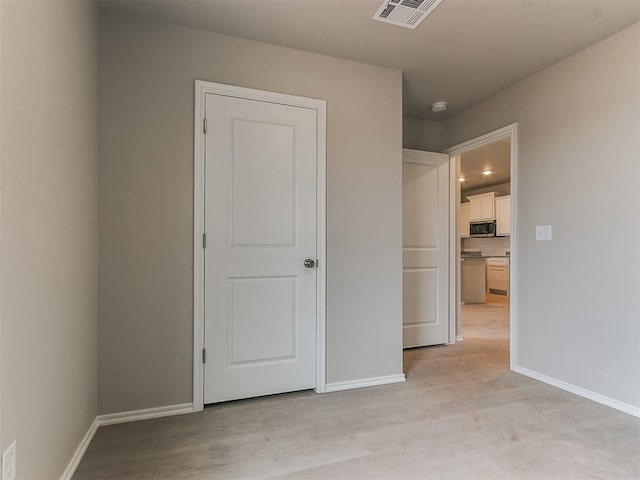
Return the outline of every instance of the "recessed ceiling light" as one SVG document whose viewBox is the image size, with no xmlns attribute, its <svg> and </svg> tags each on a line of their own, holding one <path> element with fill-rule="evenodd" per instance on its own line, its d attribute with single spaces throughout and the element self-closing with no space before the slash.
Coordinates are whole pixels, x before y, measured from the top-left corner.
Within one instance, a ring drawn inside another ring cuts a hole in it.
<svg viewBox="0 0 640 480">
<path fill-rule="evenodd" d="M 431 107 L 432 112 L 437 113 L 445 111 L 447 108 L 447 102 L 443 101 L 439 101 L 432 104 Z"/>
<path fill-rule="evenodd" d="M 485 170 L 481 173 L 486 176 L 493 174 L 491 173 L 494 173 L 490 170 Z"/>
<path fill-rule="evenodd" d="M 459 183 L 460 181 L 461 183 L 465 181 L 467 179 L 464 177 L 460 177 L 459 179 Z"/>
</svg>

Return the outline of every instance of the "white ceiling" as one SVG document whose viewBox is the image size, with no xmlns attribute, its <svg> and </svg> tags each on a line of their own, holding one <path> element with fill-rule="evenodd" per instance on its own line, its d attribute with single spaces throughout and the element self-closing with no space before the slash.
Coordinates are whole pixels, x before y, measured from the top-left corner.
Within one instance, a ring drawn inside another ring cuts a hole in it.
<svg viewBox="0 0 640 480">
<path fill-rule="evenodd" d="M 510 181 L 510 141 L 507 139 L 488 144 L 465 153 L 461 155 L 460 164 L 460 176 L 466 179 L 461 185 L 461 193 L 486 187 L 507 183 Z M 489 170 L 493 172 L 492 174 L 487 176 L 481 173 L 485 170 Z"/>
<path fill-rule="evenodd" d="M 415 31 L 371 20 L 383 0 L 102 0 L 102 6 L 135 15 L 273 44 L 399 69 L 404 72 L 404 116 L 437 120 L 442 120 L 507 87 L 587 47 L 640 20 L 640 0 L 445 0 Z M 438 100 L 448 100 L 450 109 L 440 114 L 433 114 L 427 106 Z"/>
</svg>

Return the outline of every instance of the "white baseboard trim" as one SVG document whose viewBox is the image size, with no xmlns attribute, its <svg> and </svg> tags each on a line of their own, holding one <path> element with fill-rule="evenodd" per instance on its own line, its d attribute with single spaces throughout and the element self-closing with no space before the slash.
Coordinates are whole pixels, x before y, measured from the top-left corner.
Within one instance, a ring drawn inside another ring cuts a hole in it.
<svg viewBox="0 0 640 480">
<path fill-rule="evenodd" d="M 177 415 L 192 413 L 194 412 L 193 403 L 186 403 L 177 405 L 158 407 L 118 413 L 99 415 L 97 419 L 98 426 L 105 426 L 138 421 Z"/>
<path fill-rule="evenodd" d="M 636 417 L 640 417 L 640 407 L 625 403 L 595 392 L 583 388 L 523 367 L 516 365 L 514 371 L 521 374 L 540 381 L 569 392 L 618 410 Z"/>
<path fill-rule="evenodd" d="M 461 335 L 457 335 L 456 338 L 456 342 L 459 342 L 464 340 L 463 336 Z"/>
<path fill-rule="evenodd" d="M 117 424 L 183 414 L 194 412 L 192 403 L 177 405 L 160 407 L 112 414 L 100 415 L 95 418 L 79 445 L 63 473 L 60 480 L 71 480 L 80 462 L 96 432 L 98 427 Z"/>
<path fill-rule="evenodd" d="M 98 419 L 96 418 L 92 423 L 85 435 L 78 446 L 62 475 L 60 480 L 71 480 L 79 464 L 98 428 Z"/>
<path fill-rule="evenodd" d="M 325 392 L 333 392 L 368 387 L 403 382 L 407 381 L 406 380 L 404 373 L 400 374 L 362 379 L 352 381 L 348 381 L 332 383 L 327 384 L 326 387 Z"/>
</svg>

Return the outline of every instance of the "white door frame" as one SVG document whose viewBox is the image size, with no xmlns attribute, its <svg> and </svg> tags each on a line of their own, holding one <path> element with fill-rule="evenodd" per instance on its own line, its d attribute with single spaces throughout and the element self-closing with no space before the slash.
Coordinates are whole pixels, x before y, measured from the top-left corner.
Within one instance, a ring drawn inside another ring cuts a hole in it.
<svg viewBox="0 0 640 480">
<path fill-rule="evenodd" d="M 205 139 L 204 127 L 205 99 L 206 94 L 214 94 L 311 109 L 316 111 L 317 125 L 317 178 L 316 182 L 317 196 L 316 229 L 317 235 L 316 246 L 317 250 L 316 335 L 316 393 L 326 392 L 326 362 L 325 358 L 326 328 L 326 101 L 197 80 L 195 84 L 194 147 L 194 233 L 193 255 L 194 279 L 193 318 L 193 411 L 201 411 L 204 407 L 204 377 L 203 358 L 205 318 L 204 313 L 204 277 L 205 273 L 203 240 L 205 217 Z"/>
<path fill-rule="evenodd" d="M 458 180 L 460 165 L 460 155 L 468 151 L 505 138 L 511 139 L 510 157 L 511 221 L 510 250 L 510 370 L 515 369 L 517 354 L 516 350 L 517 342 L 517 276 L 516 272 L 517 262 L 516 239 L 517 231 L 518 191 L 517 162 L 518 154 L 518 123 L 513 123 L 444 150 L 451 156 L 450 179 L 451 198 L 450 207 L 450 222 L 451 226 L 450 239 L 450 301 L 450 342 L 454 343 L 460 332 L 457 332 L 458 321 L 461 317 L 460 305 L 461 301 L 460 280 L 460 252 L 457 225 L 457 214 L 460 201 L 460 186 Z"/>
</svg>

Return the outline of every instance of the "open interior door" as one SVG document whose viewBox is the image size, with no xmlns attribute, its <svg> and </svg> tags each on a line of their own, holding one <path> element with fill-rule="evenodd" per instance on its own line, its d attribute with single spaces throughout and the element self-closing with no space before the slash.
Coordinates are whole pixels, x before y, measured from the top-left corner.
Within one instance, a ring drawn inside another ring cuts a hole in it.
<svg viewBox="0 0 640 480">
<path fill-rule="evenodd" d="M 447 343 L 449 336 L 449 184 L 449 156 L 444 154 L 404 149 L 403 154 L 403 348 L 442 344 Z"/>
</svg>

